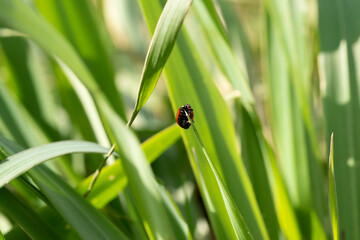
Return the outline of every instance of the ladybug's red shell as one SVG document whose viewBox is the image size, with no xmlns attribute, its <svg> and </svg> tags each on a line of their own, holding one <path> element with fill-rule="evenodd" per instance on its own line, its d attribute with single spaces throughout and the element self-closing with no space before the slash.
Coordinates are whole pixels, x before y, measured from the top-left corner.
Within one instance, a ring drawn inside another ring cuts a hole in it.
<svg viewBox="0 0 360 240">
<path fill-rule="evenodd" d="M 194 114 L 193 110 L 189 104 L 188 104 L 179 108 L 176 115 L 176 120 L 179 126 L 185 129 L 188 129 L 191 125 L 191 124 L 188 120 L 186 113 L 189 115 L 192 120 L 193 120 L 194 116 Z"/>
</svg>

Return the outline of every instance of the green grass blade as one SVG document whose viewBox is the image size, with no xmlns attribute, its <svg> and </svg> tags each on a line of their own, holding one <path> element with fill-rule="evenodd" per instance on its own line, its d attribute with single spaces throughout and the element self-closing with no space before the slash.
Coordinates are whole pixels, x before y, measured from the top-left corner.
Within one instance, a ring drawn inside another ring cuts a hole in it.
<svg viewBox="0 0 360 240">
<path fill-rule="evenodd" d="M 195 121 L 198 127 L 198 130 L 203 139 L 210 156 L 234 199 L 244 219 L 255 239 L 258 238 L 268 238 L 267 231 L 259 210 L 253 190 L 244 166 L 237 152 L 236 147 L 235 131 L 232 124 L 229 112 L 224 100 L 218 91 L 210 75 L 206 70 L 201 59 L 186 33 L 181 32 L 165 67 L 166 79 L 173 110 L 175 114 L 180 106 L 189 103 L 195 110 Z M 206 160 L 201 153 L 198 158 L 200 167 L 204 175 L 206 187 L 200 188 L 215 234 L 220 239 L 231 239 L 236 238 L 223 201 L 221 198 L 221 194 L 210 168 L 206 163 Z M 150 32 L 154 31 L 157 17 L 161 11 L 161 7 L 159 3 L 144 1 L 140 1 Z M 190 131 L 183 131 L 183 138 L 192 166 L 194 172 L 198 182 L 200 181 L 197 167 L 195 163 L 192 149 L 194 146 L 197 152 L 202 152 L 201 148 L 196 139 L 196 136 Z M 211 191 L 206 192 L 206 189 L 211 189 Z"/>
<path fill-rule="evenodd" d="M 0 131 L 20 143 L 26 146 L 33 146 L 42 144 L 48 141 L 47 137 L 44 134 L 39 128 L 30 115 L 24 108 L 23 106 L 16 102 L 12 95 L 10 95 L 9 90 L 0 81 L 0 106 L 1 104 L 0 113 L 0 124 Z M 27 125 L 22 124 L 26 120 Z M 1 127 L 2 124 L 5 127 Z"/>
<path fill-rule="evenodd" d="M 280 225 L 285 235 L 288 239 L 295 239 L 299 240 L 302 239 L 301 231 L 296 217 L 296 213 L 293 204 L 292 204 L 288 193 L 282 176 L 277 165 L 275 158 L 269 145 L 264 146 L 268 149 L 269 155 L 269 159 L 268 164 L 270 164 L 269 168 L 270 167 L 273 174 L 270 180 L 270 184 L 272 187 L 274 201 Z"/>
<path fill-rule="evenodd" d="M 96 209 L 58 176 L 53 174 L 50 170 L 40 165 L 35 171 L 30 172 L 30 174 L 39 187 L 55 207 L 57 211 L 61 214 L 83 239 L 127 239 L 125 235 L 121 232 L 106 218 Z"/>
<path fill-rule="evenodd" d="M 226 210 L 230 220 L 232 227 L 237 239 L 243 239 L 241 240 L 249 239 L 253 239 L 253 238 L 237 207 L 227 189 L 218 171 L 212 161 L 209 157 L 204 144 L 195 126 L 194 122 L 192 122 L 191 126 L 197 137 L 202 149 L 202 151 L 207 161 L 216 180 L 216 182 L 220 190 L 221 195 L 223 200 L 225 204 Z M 204 184 L 204 177 L 202 174 L 201 170 L 199 172 L 200 178 L 202 181 L 203 186 Z M 196 156 L 195 148 L 193 148 L 196 163 L 200 169 L 197 157 Z M 190 122 L 192 121 L 188 115 L 187 116 Z"/>
<path fill-rule="evenodd" d="M 104 100 L 98 103 L 103 113 L 103 120 L 107 122 L 109 133 L 113 134 L 115 141 L 117 144 L 122 162 L 122 164 L 128 178 L 128 182 L 131 192 L 134 197 L 135 204 L 141 217 L 144 226 L 150 239 L 174 239 L 175 237 L 167 215 L 164 203 L 159 192 L 156 180 L 137 139 L 133 133 L 129 129 L 125 128 L 125 124 L 108 105 Z"/>
<path fill-rule="evenodd" d="M 269 73 L 269 83 L 271 106 L 273 113 L 272 127 L 274 134 L 274 141 L 277 147 L 279 154 L 279 158 L 282 163 L 281 167 L 288 190 L 293 204 L 298 208 L 309 209 L 310 205 L 310 186 L 309 177 L 307 173 L 306 149 L 304 149 L 304 140 L 303 125 L 301 121 L 299 122 L 299 104 L 293 93 L 295 88 L 291 83 L 291 78 L 290 74 L 291 62 L 287 62 L 287 50 L 279 39 L 277 31 L 279 31 L 271 18 L 269 18 L 268 29 Z"/>
<path fill-rule="evenodd" d="M 346 4 L 338 1 L 328 1 L 318 0 L 318 16 L 320 47 L 320 52 L 318 56 L 319 74 L 324 107 L 324 113 L 326 121 L 326 139 L 329 146 L 331 141 L 329 137 L 333 131 L 336 137 L 336 143 L 333 147 L 333 157 L 336 161 L 334 167 L 335 181 L 339 215 L 338 214 L 339 232 L 340 237 L 344 235 L 348 239 L 360 239 L 360 194 L 359 186 L 360 178 L 360 170 L 359 166 L 360 152 L 359 144 L 360 140 L 360 129 L 358 124 L 360 120 L 359 101 L 359 83 L 360 61 L 359 24 L 360 16 L 356 13 L 360 11 L 360 2 L 356 1 L 350 1 Z"/>
<path fill-rule="evenodd" d="M 276 212 L 275 204 L 276 196 L 275 185 L 280 188 L 279 184 L 274 177 L 274 170 L 270 164 L 270 153 L 266 145 L 267 143 L 263 135 L 261 125 L 255 111 L 251 112 L 239 103 L 236 103 L 238 112 L 240 112 L 238 121 L 241 121 L 241 130 L 239 128 L 241 140 L 242 154 L 247 162 L 248 171 L 257 196 L 257 200 L 261 209 L 263 216 L 267 216 L 264 220 L 268 230 L 271 239 L 276 238 L 280 233 L 278 220 L 280 216 L 279 212 L 276 216 Z M 291 226 L 293 218 L 287 218 L 287 226 Z M 281 204 L 285 205 L 287 203 L 283 202 Z M 278 166 L 274 165 L 275 169 Z"/>
<path fill-rule="evenodd" d="M 140 85 L 135 107 L 127 125 L 131 125 L 138 113 L 150 96 L 153 91 L 175 43 L 179 31 L 183 21 L 190 7 L 192 0 L 169 0 L 166 4 L 160 17 L 150 44 L 142 74 Z"/>
<path fill-rule="evenodd" d="M 142 148 L 149 162 L 150 163 L 151 163 L 156 159 L 167 149 L 180 138 L 180 129 L 179 129 L 177 124 L 175 123 L 158 133 L 154 135 L 150 138 L 144 142 L 142 144 Z"/>
<path fill-rule="evenodd" d="M 242 21 L 242 15 L 239 15 L 235 7 L 236 3 L 225 1 L 218 1 L 221 11 L 221 16 L 224 20 L 226 26 L 227 32 L 227 36 L 229 40 L 230 44 L 238 59 L 241 65 L 245 75 L 246 75 L 250 82 L 254 82 L 255 78 L 256 64 L 255 57 L 252 52 L 252 45 L 249 40 L 248 32 L 246 30 L 246 25 L 247 21 Z M 206 1 L 207 5 L 210 4 L 215 4 L 211 1 Z M 214 18 L 220 18 L 217 14 Z"/>
<path fill-rule="evenodd" d="M 18 98 L 19 102 L 21 102 L 31 115 L 52 137 L 56 138 L 58 134 L 55 130 L 59 125 L 59 120 L 55 117 L 58 113 L 55 99 L 56 95 L 51 87 L 51 82 L 46 79 L 49 65 L 46 58 L 37 46 L 23 37 L 14 36 L 12 37 L 0 38 L 0 44 L 1 44 L 4 57 L 4 65 L 5 65 L 9 75 L 8 87 Z"/>
<path fill-rule="evenodd" d="M 308 15 L 303 11 L 297 11 L 301 7 L 307 8 L 308 2 L 302 0 L 288 1 L 270 0 L 265 2 L 267 23 L 266 27 L 267 35 L 269 82 L 271 109 L 270 119 L 272 126 L 275 145 L 284 178 L 292 203 L 295 207 L 302 233 L 306 238 L 310 238 L 317 226 L 310 226 L 317 221 L 308 221 L 314 216 L 314 209 L 321 226 L 325 224 L 323 218 L 326 213 L 322 182 L 318 179 L 324 179 L 324 175 L 321 169 L 321 155 L 315 127 L 316 123 L 312 106 L 313 97 L 312 82 L 313 61 L 311 36 L 314 34 L 308 26 Z M 321 236 L 325 236 L 324 229 Z"/>
<path fill-rule="evenodd" d="M 45 52 L 51 56 L 55 56 L 55 58 L 65 70 L 67 70 L 68 75 L 72 75 L 84 83 L 91 93 L 102 94 L 98 90 L 99 88 L 95 80 L 71 45 L 50 25 L 42 18 L 38 15 L 28 6 L 21 1 L 16 0 L 14 1 L 8 1 L 0 2 L 0 10 L 5 12 L 0 14 L 0 22 L 7 27 L 21 32 L 27 35 L 31 39 L 35 41 Z M 92 125 L 95 133 L 99 136 L 102 143 L 106 146 L 106 137 L 103 136 L 101 123 L 93 124 L 97 122 L 92 121 Z M 87 111 L 90 120 L 96 119 L 96 113 Z M 47 38 L 42 37 L 47 35 Z"/>
<path fill-rule="evenodd" d="M 121 100 L 115 86 L 114 75 L 114 65 L 112 61 L 114 50 L 106 30 L 105 24 L 101 18 L 100 13 L 93 2 L 89 2 L 85 0 L 73 1 L 49 0 L 36 0 L 35 2 L 39 11 L 71 44 L 75 49 L 88 68 L 100 88 L 104 93 L 115 110 L 121 117 L 125 116 Z M 77 12 L 81 12 L 81 14 L 74 14 Z"/>
<path fill-rule="evenodd" d="M 22 144 L 27 147 L 38 146 L 49 142 L 47 135 L 50 132 L 44 132 L 40 127 L 44 125 L 39 125 L 26 110 L 20 103 L 15 100 L 13 95 L 10 95 L 9 91 L 0 81 L 0 105 L 2 106 L 0 109 L 0 131 L 6 138 L 13 139 L 17 142 Z M 57 167 L 55 171 L 58 172 L 58 170 L 62 171 L 69 179 L 76 181 L 77 177 L 74 173 L 64 161 L 57 161 L 56 164 Z M 52 162 L 50 165 L 54 165 Z"/>
<path fill-rule="evenodd" d="M 127 239 L 117 228 L 96 209 L 58 176 L 44 166 L 37 166 L 29 171 L 29 174 L 44 194 L 50 201 L 55 209 L 59 212 L 83 239 Z M 16 156 L 18 151 L 20 154 L 27 150 L 21 152 L 22 148 L 16 144 L 11 142 L 0 136 L 0 144 L 2 151 L 8 154 L 14 154 L 11 156 Z M 83 148 L 89 147 L 96 148 L 100 151 L 101 146 L 85 143 L 78 145 Z M 47 154 L 51 157 L 51 153 L 44 153 Z M 109 150 L 103 149 L 105 153 Z"/>
<path fill-rule="evenodd" d="M 193 239 L 189 230 L 189 228 L 187 224 L 184 220 L 176 204 L 173 200 L 170 194 L 166 191 L 165 187 L 160 184 L 158 184 L 159 188 L 159 191 L 164 202 L 171 224 L 173 227 L 174 232 L 175 236 L 179 239 L 189 239 L 189 240 Z"/>
<path fill-rule="evenodd" d="M 7 232 L 5 236 L 3 237 L 7 237 L 4 239 L 11 240 L 15 240 L 19 239 L 26 240 L 31 240 L 31 239 L 21 228 L 16 226 L 17 227 L 14 227 L 11 231 Z"/>
<path fill-rule="evenodd" d="M 24 229 L 29 236 L 33 239 L 62 239 L 52 228 L 49 223 L 44 221 L 32 208 L 31 206 L 21 199 L 17 197 L 5 187 L 0 189 L 0 207 L 1 211 L 11 217 L 11 219 Z"/>
<path fill-rule="evenodd" d="M 334 168 L 334 156 L 333 151 L 334 147 L 333 140 L 333 135 L 332 133 L 330 143 L 329 164 L 329 206 L 331 222 L 333 237 L 334 240 L 338 240 L 339 238 L 339 225 L 338 208 L 338 204 L 336 192 L 336 186 Z"/>
<path fill-rule="evenodd" d="M 45 52 L 51 56 L 55 56 L 57 60 L 61 60 L 65 64 L 72 69 L 79 79 L 88 87 L 91 92 L 96 92 L 99 87 L 91 74 L 72 46 L 45 20 L 21 0 L 16 0 L 12 1 L 6 0 L 0 2 L 0 22 L 3 26 L 20 32 L 26 35 L 41 47 Z M 45 39 L 44 36 L 48 36 Z"/>
<path fill-rule="evenodd" d="M 251 112 L 244 108 L 242 113 L 243 129 L 243 134 L 245 135 L 246 143 L 244 147 L 249 148 L 243 151 L 253 151 L 247 154 L 255 158 L 249 158 L 250 173 L 256 178 L 253 183 L 257 190 L 259 204 L 263 211 L 273 218 L 264 221 L 268 224 L 267 225 L 269 233 L 274 238 L 276 238 L 276 234 L 279 234 L 277 227 L 280 226 L 287 239 L 301 239 L 301 232 L 294 207 L 291 202 L 283 179 L 280 172 L 272 149 L 262 133 L 260 122 L 255 112 Z M 266 181 L 268 182 L 270 189 L 273 203 L 268 199 L 268 195 L 265 194 L 268 191 L 266 186 L 264 186 Z M 275 208 L 277 216 L 272 216 L 271 208 Z M 260 170 L 262 164 L 265 169 L 266 173 Z M 265 176 L 259 176 L 262 172 Z M 263 192 L 259 192 L 260 188 Z M 263 205 L 267 203 L 267 207 Z M 274 222 L 276 218 L 278 222 Z"/>
<path fill-rule="evenodd" d="M 271 2 L 268 6 L 266 29 L 267 33 L 268 69 L 268 78 L 267 82 L 270 94 L 270 121 L 275 145 L 275 151 L 278 155 L 280 166 L 292 204 L 296 210 L 296 214 L 302 234 L 308 238 L 313 235 L 312 231 L 318 228 L 315 220 L 308 224 L 310 219 L 315 219 L 315 213 L 320 220 L 320 225 L 323 225 L 323 217 L 326 213 L 324 207 L 325 201 L 323 193 L 323 187 L 320 180 L 324 178 L 323 174 L 320 168 L 318 143 L 314 144 L 316 140 L 313 128 L 314 123 L 309 120 L 313 118 L 313 115 L 309 113 L 311 105 L 305 102 L 310 100 L 309 93 L 310 89 L 308 83 L 310 76 L 306 74 L 309 63 L 308 57 L 298 55 L 299 52 L 307 52 L 307 46 L 299 50 L 302 44 L 294 42 L 285 44 L 284 41 L 295 41 L 292 36 L 287 35 L 296 34 L 303 38 L 302 31 L 303 27 L 290 26 L 293 22 L 294 18 L 302 18 L 303 16 L 289 15 L 289 12 L 284 13 L 281 3 L 276 1 L 276 10 Z M 286 9 L 292 9 L 294 3 L 286 3 Z M 291 50 L 288 49 L 294 45 L 296 45 L 296 49 Z M 321 235 L 325 237 L 325 232 L 323 228 Z M 300 69 L 302 65 L 304 65 L 304 69 Z M 296 73 L 303 70 L 301 74 Z M 293 34 L 291 31 L 297 31 Z"/>
<path fill-rule="evenodd" d="M 95 207 L 100 208 L 104 207 L 109 201 L 113 199 L 117 196 L 118 192 L 122 191 L 127 184 L 127 179 L 120 161 L 116 161 L 113 165 L 107 166 L 101 172 L 97 181 L 93 189 L 87 198 Z M 180 132 L 178 127 L 175 124 L 154 135 L 142 144 L 142 148 L 149 163 L 151 163 L 157 159 L 162 153 L 177 141 L 180 137 Z M 78 188 L 79 193 L 83 194 L 86 190 L 90 183 L 92 179 L 92 175 L 83 180 L 79 185 Z"/>
<path fill-rule="evenodd" d="M 102 123 L 97 109 L 93 98 L 88 90 L 73 72 L 69 67 L 61 63 L 59 64 L 63 71 L 66 75 L 75 92 L 83 107 L 86 115 L 89 121 L 95 135 L 97 142 L 105 146 L 111 146 Z M 100 94 L 95 94 L 96 97 Z"/>
<path fill-rule="evenodd" d="M 241 130 L 240 134 L 242 137 L 242 151 L 248 159 L 249 172 L 257 197 L 257 199 L 263 215 L 266 215 L 265 221 L 271 238 L 276 238 L 278 235 L 279 227 L 273 201 L 267 198 L 271 193 L 268 179 L 273 175 L 271 167 L 265 168 L 266 162 L 269 157 L 265 147 L 259 146 L 265 143 L 262 134 L 262 129 L 255 110 L 253 96 L 247 79 L 241 70 L 241 67 L 235 56 L 234 52 L 231 48 L 227 39 L 222 33 L 216 23 L 219 17 L 211 14 L 206 11 L 212 3 L 208 1 L 205 1 L 207 9 L 205 8 L 204 3 L 199 2 L 193 3 L 202 28 L 207 38 L 211 49 L 218 64 L 232 85 L 234 89 L 240 91 L 241 95 L 241 105 L 237 103 L 237 110 L 241 112 L 239 121 L 242 121 L 243 128 Z"/>
<path fill-rule="evenodd" d="M 0 164 L 0 187 L 2 187 L 13 179 L 17 177 L 36 166 L 46 161 L 66 154 L 73 153 L 85 152 L 92 153 L 99 153 L 106 154 L 108 150 L 95 143 L 80 141 L 62 141 L 60 142 L 52 143 L 45 145 L 25 150 L 19 153 L 13 155 L 3 160 Z"/>
<path fill-rule="evenodd" d="M 220 67 L 234 88 L 235 89 L 240 91 L 243 104 L 246 105 L 253 104 L 254 102 L 253 96 L 247 79 L 241 69 L 241 67 L 237 60 L 233 51 L 230 47 L 229 43 L 217 26 L 216 21 L 213 16 L 211 16 L 207 9 L 205 4 L 201 1 L 195 1 L 194 4 L 194 8 L 203 30 L 210 45 L 214 55 L 218 62 Z"/>
<path fill-rule="evenodd" d="M 80 101 L 79 98 L 62 69 L 58 65 L 54 64 L 53 68 L 54 74 L 56 81 L 56 87 L 58 91 L 61 102 L 62 107 L 65 109 L 69 116 L 72 126 L 76 127 L 84 138 L 89 141 L 96 141 L 95 133 L 93 131 L 89 131 L 93 125 L 88 118 L 84 109 L 84 107 Z"/>
</svg>

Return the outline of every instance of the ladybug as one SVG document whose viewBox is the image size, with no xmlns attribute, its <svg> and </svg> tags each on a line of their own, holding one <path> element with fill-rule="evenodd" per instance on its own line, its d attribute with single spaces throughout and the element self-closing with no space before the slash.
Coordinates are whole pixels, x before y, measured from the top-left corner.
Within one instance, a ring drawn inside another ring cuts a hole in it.
<svg viewBox="0 0 360 240">
<path fill-rule="evenodd" d="M 193 120 L 194 116 L 194 114 L 193 110 L 189 104 L 188 104 L 179 108 L 176 115 L 176 120 L 179 126 L 185 129 L 187 129 L 189 128 L 191 124 L 188 120 L 186 113 L 189 115 L 192 120 Z"/>
</svg>

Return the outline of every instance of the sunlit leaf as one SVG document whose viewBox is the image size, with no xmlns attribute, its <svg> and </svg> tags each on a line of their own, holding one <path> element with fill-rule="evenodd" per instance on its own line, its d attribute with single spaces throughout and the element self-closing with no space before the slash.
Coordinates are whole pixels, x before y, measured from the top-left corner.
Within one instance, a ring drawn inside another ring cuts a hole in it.
<svg viewBox="0 0 360 240">
<path fill-rule="evenodd" d="M 73 153 L 85 152 L 90 153 L 100 153 L 105 154 L 109 150 L 96 144 L 91 142 L 75 141 L 62 141 L 60 142 L 52 143 L 45 145 L 25 150 L 21 152 L 15 154 L 7 158 L 0 162 L 0 187 L 1 187 L 8 183 L 8 182 L 22 174 L 36 166 L 46 161 L 66 154 Z"/>
<path fill-rule="evenodd" d="M 268 234 L 249 179 L 242 161 L 237 152 L 236 144 L 235 131 L 231 120 L 229 111 L 210 74 L 206 69 L 202 60 L 186 31 L 181 31 L 172 52 L 165 67 L 165 72 L 169 94 L 175 116 L 179 107 L 185 104 L 190 104 L 194 110 L 194 120 L 210 156 L 219 172 L 242 215 L 254 238 L 268 238 Z M 223 200 L 215 178 L 202 153 L 198 155 L 200 168 L 195 164 L 192 148 L 194 147 L 198 153 L 203 152 L 192 131 L 183 131 L 183 138 L 194 173 L 199 184 L 200 178 L 198 172 L 201 170 L 206 180 L 206 186 L 200 185 L 200 190 L 216 236 L 220 239 L 231 239 L 236 238 Z M 159 1 L 150 3 L 144 0 L 141 4 L 151 33 L 155 30 L 156 20 L 161 11 L 161 5 Z M 205 197 L 208 192 L 210 196 Z"/>
<path fill-rule="evenodd" d="M 333 135 L 332 133 L 330 143 L 329 164 L 329 206 L 332 229 L 333 237 L 334 240 L 338 240 L 339 238 L 339 226 L 338 211 L 338 207 L 336 191 L 336 186 L 334 170 L 334 164 L 333 143 Z"/>
<path fill-rule="evenodd" d="M 150 96 L 153 91 L 175 43 L 179 31 L 183 21 L 190 7 L 192 0 L 169 0 L 165 6 L 159 20 L 151 42 L 149 48 L 143 69 L 139 90 L 135 107 L 128 123 L 130 126 L 138 113 Z"/>
</svg>

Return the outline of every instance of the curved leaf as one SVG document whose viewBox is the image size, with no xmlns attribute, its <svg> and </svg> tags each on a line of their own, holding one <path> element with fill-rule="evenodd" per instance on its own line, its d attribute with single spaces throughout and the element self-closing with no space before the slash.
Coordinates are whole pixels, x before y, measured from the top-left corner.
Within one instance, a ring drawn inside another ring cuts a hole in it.
<svg viewBox="0 0 360 240">
<path fill-rule="evenodd" d="M 127 239 L 125 235 L 120 232 L 115 226 L 96 209 L 58 176 L 46 167 L 44 166 L 37 166 L 29 171 L 29 174 L 47 198 L 49 199 L 53 206 L 67 221 L 77 232 L 82 239 Z M 1 151 L 6 154 L 15 154 L 11 156 L 17 155 L 16 152 L 20 154 L 32 149 L 30 149 L 20 152 L 22 148 L 16 144 L 11 142 L 0 136 L 0 143 Z M 91 148 L 95 148 L 95 151 L 107 152 L 107 150 L 94 143 L 80 142 L 78 150 L 83 150 L 91 152 Z M 45 154 L 50 157 L 54 155 L 43 149 Z M 33 155 L 27 155 L 31 159 L 36 155 L 33 151 Z M 68 152 L 65 148 L 62 153 Z"/>
<path fill-rule="evenodd" d="M 7 158 L 0 162 L 0 187 L 2 187 L 10 181 L 34 167 L 46 161 L 66 154 L 73 153 L 100 153 L 105 154 L 109 150 L 95 143 L 82 141 L 62 141 L 60 142 L 52 143 L 45 145 L 28 149 L 15 154 Z"/>
<path fill-rule="evenodd" d="M 171 52 L 183 21 L 190 7 L 192 0 L 168 0 L 159 19 L 153 36 L 150 44 L 142 74 L 136 104 L 131 117 L 128 123 L 129 127 L 131 125 L 138 113 L 150 96 L 154 89 L 166 62 Z"/>
</svg>

